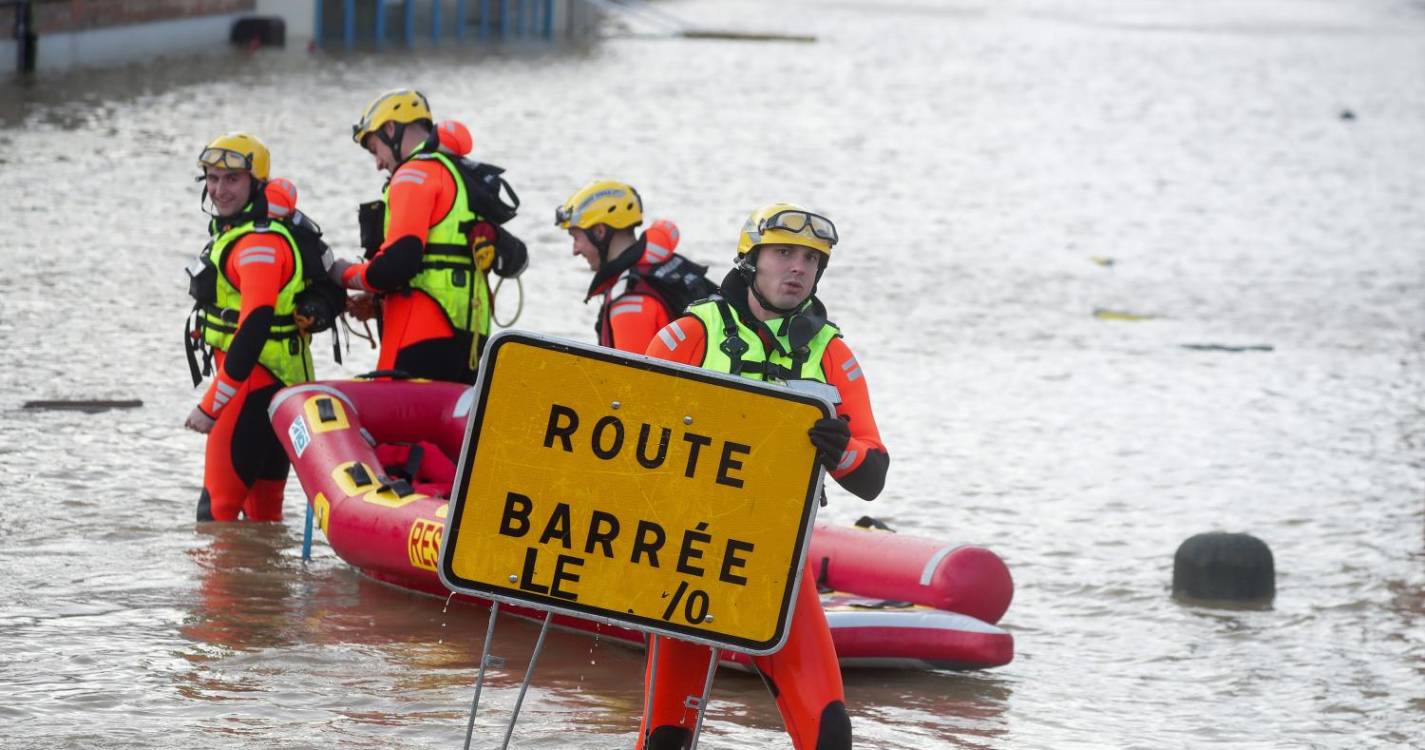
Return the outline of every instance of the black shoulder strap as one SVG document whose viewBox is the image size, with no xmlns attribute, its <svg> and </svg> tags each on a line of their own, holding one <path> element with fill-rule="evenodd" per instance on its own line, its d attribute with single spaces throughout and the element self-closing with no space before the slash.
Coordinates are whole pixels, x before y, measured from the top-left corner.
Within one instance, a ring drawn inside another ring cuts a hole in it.
<svg viewBox="0 0 1425 750">
<path fill-rule="evenodd" d="M 741 375 L 747 364 L 742 357 L 749 349 L 747 343 L 743 341 L 738 333 L 738 325 L 734 318 L 734 314 L 729 304 L 723 299 L 714 300 L 723 323 L 723 339 L 719 347 L 722 352 L 731 359 L 731 375 Z"/>
</svg>

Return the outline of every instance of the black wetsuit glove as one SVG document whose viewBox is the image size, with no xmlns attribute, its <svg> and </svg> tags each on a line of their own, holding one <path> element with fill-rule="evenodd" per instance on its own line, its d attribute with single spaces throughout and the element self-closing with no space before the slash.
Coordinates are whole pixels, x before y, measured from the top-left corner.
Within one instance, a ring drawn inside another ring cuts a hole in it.
<svg viewBox="0 0 1425 750">
<path fill-rule="evenodd" d="M 849 425 L 843 418 L 823 418 L 816 421 L 808 432 L 811 441 L 817 449 L 820 461 L 829 471 L 838 465 L 851 437 Z"/>
</svg>

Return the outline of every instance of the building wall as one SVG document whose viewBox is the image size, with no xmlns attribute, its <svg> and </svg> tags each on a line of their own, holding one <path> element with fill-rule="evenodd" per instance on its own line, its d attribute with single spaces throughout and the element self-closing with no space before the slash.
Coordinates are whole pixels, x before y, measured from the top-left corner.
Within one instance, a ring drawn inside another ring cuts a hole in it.
<svg viewBox="0 0 1425 750">
<path fill-rule="evenodd" d="M 40 35 L 85 31 L 133 24 L 201 18 L 207 16 L 252 13 L 256 4 L 254 0 L 35 0 L 32 5 L 35 28 Z M 0 28 L 8 29 L 13 28 L 14 9 L 0 12 Z"/>
<path fill-rule="evenodd" d="M 254 14 L 258 16 L 278 16 L 284 18 L 285 26 L 286 42 L 288 46 L 299 46 L 307 44 L 314 37 L 314 23 L 317 10 L 317 0 L 256 0 Z"/>
<path fill-rule="evenodd" d="M 32 4 L 33 31 L 38 35 L 35 68 L 38 73 L 62 71 L 73 68 L 120 64 L 162 55 L 189 52 L 227 43 L 232 23 L 238 18 L 253 14 L 256 3 L 252 0 L 38 0 Z M 19 46 L 12 33 L 18 8 L 0 9 L 0 75 L 12 74 L 19 69 Z"/>
<path fill-rule="evenodd" d="M 36 73 L 56 72 L 76 68 L 129 63 L 161 56 L 194 52 L 228 43 L 232 24 L 244 16 L 275 16 L 284 18 L 288 47 L 305 47 L 315 36 L 317 14 L 324 5 L 327 16 L 340 17 L 346 4 L 338 0 L 206 0 L 34 0 L 33 7 L 34 31 L 37 35 Z M 592 30 L 598 11 L 584 0 L 553 0 L 549 7 L 552 15 L 552 36 L 556 39 L 584 36 Z M 20 46 L 12 36 L 17 8 L 0 7 L 0 77 L 18 72 Z M 455 16 L 453 0 L 415 0 L 422 31 L 427 37 L 432 2 L 442 4 L 443 35 L 452 35 Z M 355 6 L 369 18 L 378 6 L 377 0 L 358 0 Z M 341 40 L 341 27 L 328 21 L 332 28 L 323 29 L 329 42 Z M 399 12 L 402 0 L 385 0 L 381 5 L 389 15 Z M 474 14 L 479 6 L 479 0 L 467 0 L 467 12 Z M 370 39 L 370 29 L 358 29 L 358 38 Z M 542 21 L 539 30 L 527 29 L 530 38 L 542 35 Z M 395 28 L 388 28 L 387 35 L 394 42 Z M 499 8 L 499 0 L 491 0 L 490 9 Z M 529 5 L 541 0 L 523 0 Z"/>
</svg>

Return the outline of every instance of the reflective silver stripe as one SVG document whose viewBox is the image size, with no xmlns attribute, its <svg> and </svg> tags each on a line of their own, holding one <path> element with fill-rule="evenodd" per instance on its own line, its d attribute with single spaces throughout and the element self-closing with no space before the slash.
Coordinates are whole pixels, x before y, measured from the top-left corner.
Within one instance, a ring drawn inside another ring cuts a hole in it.
<svg viewBox="0 0 1425 750">
<path fill-rule="evenodd" d="M 416 171 L 407 171 L 396 175 L 391 181 L 392 185 L 398 184 L 404 182 L 412 182 L 418 184 L 424 184 L 426 179 L 424 174 Z"/>
<path fill-rule="evenodd" d="M 236 394 L 237 388 L 221 381 L 216 382 L 216 391 L 229 397 Z"/>
<path fill-rule="evenodd" d="M 239 255 L 237 265 L 240 266 L 252 263 L 276 264 L 276 248 L 268 246 L 252 246 L 244 249 Z"/>
<path fill-rule="evenodd" d="M 647 245 L 647 254 L 650 259 L 656 262 L 660 262 L 671 256 L 672 250 L 666 247 L 649 242 Z"/>
<path fill-rule="evenodd" d="M 665 330 L 671 330 L 680 342 L 686 340 L 686 334 L 682 331 L 679 322 L 675 321 L 665 328 Z"/>
<path fill-rule="evenodd" d="M 854 381 L 860 377 L 862 373 L 857 363 L 856 359 L 853 357 L 842 363 L 841 367 L 846 374 L 849 381 Z"/>
<path fill-rule="evenodd" d="M 855 461 L 858 455 L 858 451 L 848 451 L 850 450 L 844 452 L 836 468 L 837 471 L 843 470 L 849 468 Z"/>
<path fill-rule="evenodd" d="M 223 394 L 219 393 L 214 395 L 214 408 L 219 409 L 229 401 L 230 397 Z"/>
<path fill-rule="evenodd" d="M 625 314 L 641 312 L 641 306 L 626 306 L 622 307 L 616 307 L 612 309 L 609 315 L 610 318 Z"/>
<path fill-rule="evenodd" d="M 269 204 L 269 213 L 274 216 L 281 217 L 285 217 L 290 213 L 291 209 L 287 207 L 278 205 L 273 205 Z"/>
<path fill-rule="evenodd" d="M 613 317 L 619 315 L 629 313 L 638 313 L 642 311 L 643 307 L 643 296 L 636 296 L 634 297 L 625 297 L 611 307 L 609 317 Z"/>
<path fill-rule="evenodd" d="M 671 351 L 676 350 L 678 344 L 669 333 L 669 329 L 671 325 L 659 331 L 657 335 L 664 345 Z"/>
<path fill-rule="evenodd" d="M 920 585 L 925 586 L 930 585 L 934 573 L 941 561 L 953 551 L 959 548 L 958 546 L 949 546 L 941 548 L 928 560 L 923 569 L 920 579 Z"/>
</svg>

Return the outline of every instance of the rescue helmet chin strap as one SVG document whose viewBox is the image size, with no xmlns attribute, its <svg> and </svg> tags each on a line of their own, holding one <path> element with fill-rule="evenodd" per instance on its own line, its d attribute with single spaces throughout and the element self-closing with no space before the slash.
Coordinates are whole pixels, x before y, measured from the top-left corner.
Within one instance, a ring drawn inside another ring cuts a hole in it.
<svg viewBox="0 0 1425 750">
<path fill-rule="evenodd" d="M 607 225 L 598 224 L 584 230 L 590 241 L 598 251 L 599 255 L 601 268 L 608 263 L 608 252 L 615 232 Z M 601 226 L 606 230 L 601 240 L 594 230 Z"/>
<path fill-rule="evenodd" d="M 439 142 L 438 131 L 432 129 L 425 140 L 408 154 L 402 154 L 402 144 L 408 123 L 392 122 L 394 129 L 392 136 L 387 136 L 384 126 L 372 134 L 379 139 L 391 149 L 397 167 L 404 163 L 417 153 L 438 148 Z"/>
<path fill-rule="evenodd" d="M 393 125 L 393 135 L 389 136 L 387 134 L 384 125 L 375 131 L 374 135 L 391 150 L 396 164 L 398 165 L 404 162 L 405 160 L 401 152 L 401 143 L 403 139 L 406 126 L 404 123 L 392 122 L 387 124 Z"/>
<path fill-rule="evenodd" d="M 771 303 L 756 286 L 756 260 L 761 248 L 756 246 L 752 251 L 739 257 L 736 262 L 735 267 L 751 292 L 761 306 L 765 309 L 784 316 L 789 315 L 797 310 L 800 304 L 787 308 L 779 307 Z M 824 264 L 818 269 L 817 280 L 819 281 L 821 268 L 824 268 Z M 815 281 L 810 294 L 815 294 L 816 286 Z"/>
<path fill-rule="evenodd" d="M 258 218 L 266 215 L 268 208 L 265 192 L 267 182 L 251 175 L 249 194 L 244 209 L 230 217 L 224 217 L 217 214 L 215 204 L 211 211 L 208 207 L 210 196 L 206 186 L 206 169 L 204 174 L 195 179 L 201 184 L 200 191 L 200 210 L 208 215 L 215 221 L 221 221 L 227 218 L 227 223 L 231 225 L 246 217 Z"/>
</svg>

